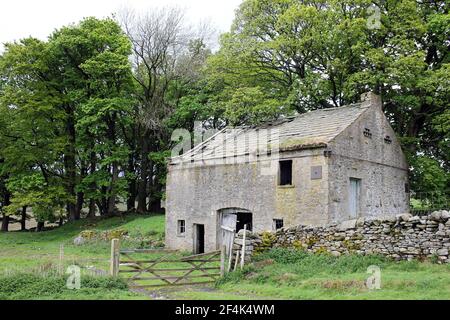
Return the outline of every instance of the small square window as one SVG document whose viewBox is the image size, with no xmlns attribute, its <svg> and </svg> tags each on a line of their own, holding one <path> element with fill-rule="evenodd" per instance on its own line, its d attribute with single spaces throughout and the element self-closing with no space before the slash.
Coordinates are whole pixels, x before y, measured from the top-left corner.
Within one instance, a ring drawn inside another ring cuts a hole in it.
<svg viewBox="0 0 450 320">
<path fill-rule="evenodd" d="M 279 185 L 282 186 L 287 186 L 292 185 L 292 160 L 284 160 L 279 162 Z"/>
<path fill-rule="evenodd" d="M 283 219 L 274 219 L 273 221 L 274 229 L 277 230 L 283 228 L 284 222 L 283 224 Z"/>
<path fill-rule="evenodd" d="M 178 220 L 178 225 L 177 232 L 178 230 L 178 235 L 183 235 L 185 232 L 185 220 Z"/>
</svg>

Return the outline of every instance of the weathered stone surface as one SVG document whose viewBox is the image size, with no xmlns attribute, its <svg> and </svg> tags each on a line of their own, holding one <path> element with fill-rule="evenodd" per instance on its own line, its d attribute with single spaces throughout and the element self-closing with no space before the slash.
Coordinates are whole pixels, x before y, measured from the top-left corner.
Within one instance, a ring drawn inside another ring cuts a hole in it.
<svg viewBox="0 0 450 320">
<path fill-rule="evenodd" d="M 339 231 L 345 231 L 350 229 L 354 229 L 356 228 L 357 220 L 355 219 L 351 220 L 349 220 L 341 222 L 337 227 Z"/>
<path fill-rule="evenodd" d="M 290 247 L 311 252 L 324 252 L 324 250 L 337 257 L 344 254 L 352 253 L 365 255 L 370 254 L 382 254 L 397 260 L 410 260 L 418 258 L 438 256 L 438 263 L 449 263 L 450 237 L 450 225 L 442 222 L 438 223 L 434 219 L 444 219 L 441 213 L 422 217 L 418 219 L 404 216 L 400 218 L 401 222 L 397 221 L 375 220 L 365 221 L 363 226 L 357 228 L 355 220 L 339 225 L 333 225 L 322 227 L 299 226 L 289 230 L 277 231 L 273 236 L 271 245 L 262 247 L 260 239 L 262 235 L 254 234 L 256 238 L 250 240 L 251 244 L 246 243 L 246 250 L 252 248 L 246 254 L 251 255 L 254 250 L 260 251 L 272 247 Z M 239 250 L 242 243 L 234 244 Z M 431 231 L 424 231 L 424 227 Z M 409 221 L 403 221 L 403 217 Z M 412 219 L 415 223 L 410 223 Z"/>
<path fill-rule="evenodd" d="M 221 244 L 221 218 L 224 210 L 244 210 L 252 213 L 252 232 L 274 231 L 274 219 L 283 219 L 284 226 L 288 228 L 300 225 L 322 226 L 360 217 L 371 219 L 409 212 L 409 197 L 404 185 L 408 182 L 408 165 L 395 134 L 383 112 L 379 100 L 375 99 L 346 107 L 308 112 L 288 121 L 278 121 L 271 124 L 271 132 L 279 132 L 281 153 L 258 152 L 257 137 L 264 137 L 264 128 L 227 128 L 201 145 L 179 157 L 172 158 L 168 167 L 166 195 L 166 222 L 165 239 L 167 248 L 186 250 L 192 250 L 195 243 L 196 225 L 203 225 L 205 233 L 205 251 L 215 251 Z M 279 186 L 279 160 L 292 159 L 292 186 Z M 349 179 L 360 179 L 359 205 L 353 212 L 349 212 Z M 183 234 L 179 234 L 178 225 L 179 219 L 186 222 Z M 322 167 L 320 179 L 312 176 L 314 168 Z M 383 140 L 389 135 L 393 140 L 388 144 Z M 365 128 L 370 130 L 370 136 L 364 135 Z M 358 222 L 356 227 L 363 227 L 364 222 Z M 226 140 L 226 150 L 222 138 Z"/>
<path fill-rule="evenodd" d="M 442 217 L 442 212 L 440 211 L 436 211 L 432 213 L 431 212 L 430 218 L 435 221 L 440 221 Z"/>
<path fill-rule="evenodd" d="M 399 221 L 405 221 L 405 222 L 410 220 L 413 216 L 410 214 L 399 214 L 401 215 L 397 215 L 398 222 Z"/>
</svg>

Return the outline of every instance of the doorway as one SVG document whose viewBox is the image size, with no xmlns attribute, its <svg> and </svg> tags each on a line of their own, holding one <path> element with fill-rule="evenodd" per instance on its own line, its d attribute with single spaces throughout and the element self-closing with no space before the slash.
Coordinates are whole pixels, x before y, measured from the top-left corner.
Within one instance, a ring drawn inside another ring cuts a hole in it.
<svg viewBox="0 0 450 320">
<path fill-rule="evenodd" d="M 205 252 L 205 247 L 204 243 L 205 237 L 205 229 L 203 224 L 194 224 L 194 251 L 193 249 L 194 254 L 200 254 Z"/>
<path fill-rule="evenodd" d="M 217 245 L 217 249 L 220 249 L 222 245 L 225 245 L 228 251 L 231 250 L 233 243 L 232 243 L 235 235 L 239 230 L 244 229 L 244 225 L 247 225 L 247 230 L 252 231 L 252 213 L 246 209 L 238 208 L 226 208 L 218 211 L 218 222 Z"/>
<path fill-rule="evenodd" d="M 237 215 L 236 228 L 237 233 L 239 230 L 244 229 L 244 226 L 247 225 L 246 229 L 250 231 L 252 231 L 252 213 L 250 212 L 237 212 L 236 215 Z"/>
<path fill-rule="evenodd" d="M 361 183 L 361 179 L 354 178 L 350 178 L 349 200 L 349 211 L 350 219 L 355 219 L 359 217 L 360 212 L 360 205 Z"/>
</svg>

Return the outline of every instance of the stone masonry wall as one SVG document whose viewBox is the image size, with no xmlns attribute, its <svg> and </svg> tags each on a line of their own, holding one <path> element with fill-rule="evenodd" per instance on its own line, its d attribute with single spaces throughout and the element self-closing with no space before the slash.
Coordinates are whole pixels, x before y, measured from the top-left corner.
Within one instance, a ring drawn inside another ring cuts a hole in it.
<svg viewBox="0 0 450 320">
<path fill-rule="evenodd" d="M 337 256 L 351 253 L 364 255 L 373 254 L 381 254 L 397 260 L 428 259 L 435 259 L 440 263 L 450 263 L 449 253 L 450 245 L 450 211 L 442 210 L 421 217 L 404 214 L 379 220 L 366 220 L 362 219 L 346 221 L 342 223 L 321 227 L 301 226 L 277 230 L 274 234 L 268 232 L 257 234 L 247 233 L 246 249 L 247 261 L 254 252 L 259 252 L 272 247 L 289 247 L 306 250 L 313 253 L 327 253 Z M 243 232 L 236 236 L 234 250 L 241 250 Z"/>
</svg>

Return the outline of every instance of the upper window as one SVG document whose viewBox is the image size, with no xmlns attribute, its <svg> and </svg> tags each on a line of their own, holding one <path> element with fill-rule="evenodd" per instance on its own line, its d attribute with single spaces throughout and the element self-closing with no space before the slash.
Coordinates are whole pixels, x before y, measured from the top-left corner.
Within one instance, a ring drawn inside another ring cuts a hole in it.
<svg viewBox="0 0 450 320">
<path fill-rule="evenodd" d="M 283 160 L 279 162 L 279 185 L 282 186 L 292 185 L 292 160 Z"/>
<path fill-rule="evenodd" d="M 177 230 L 179 235 L 183 235 L 185 232 L 185 220 L 178 220 L 178 226 Z"/>
</svg>

